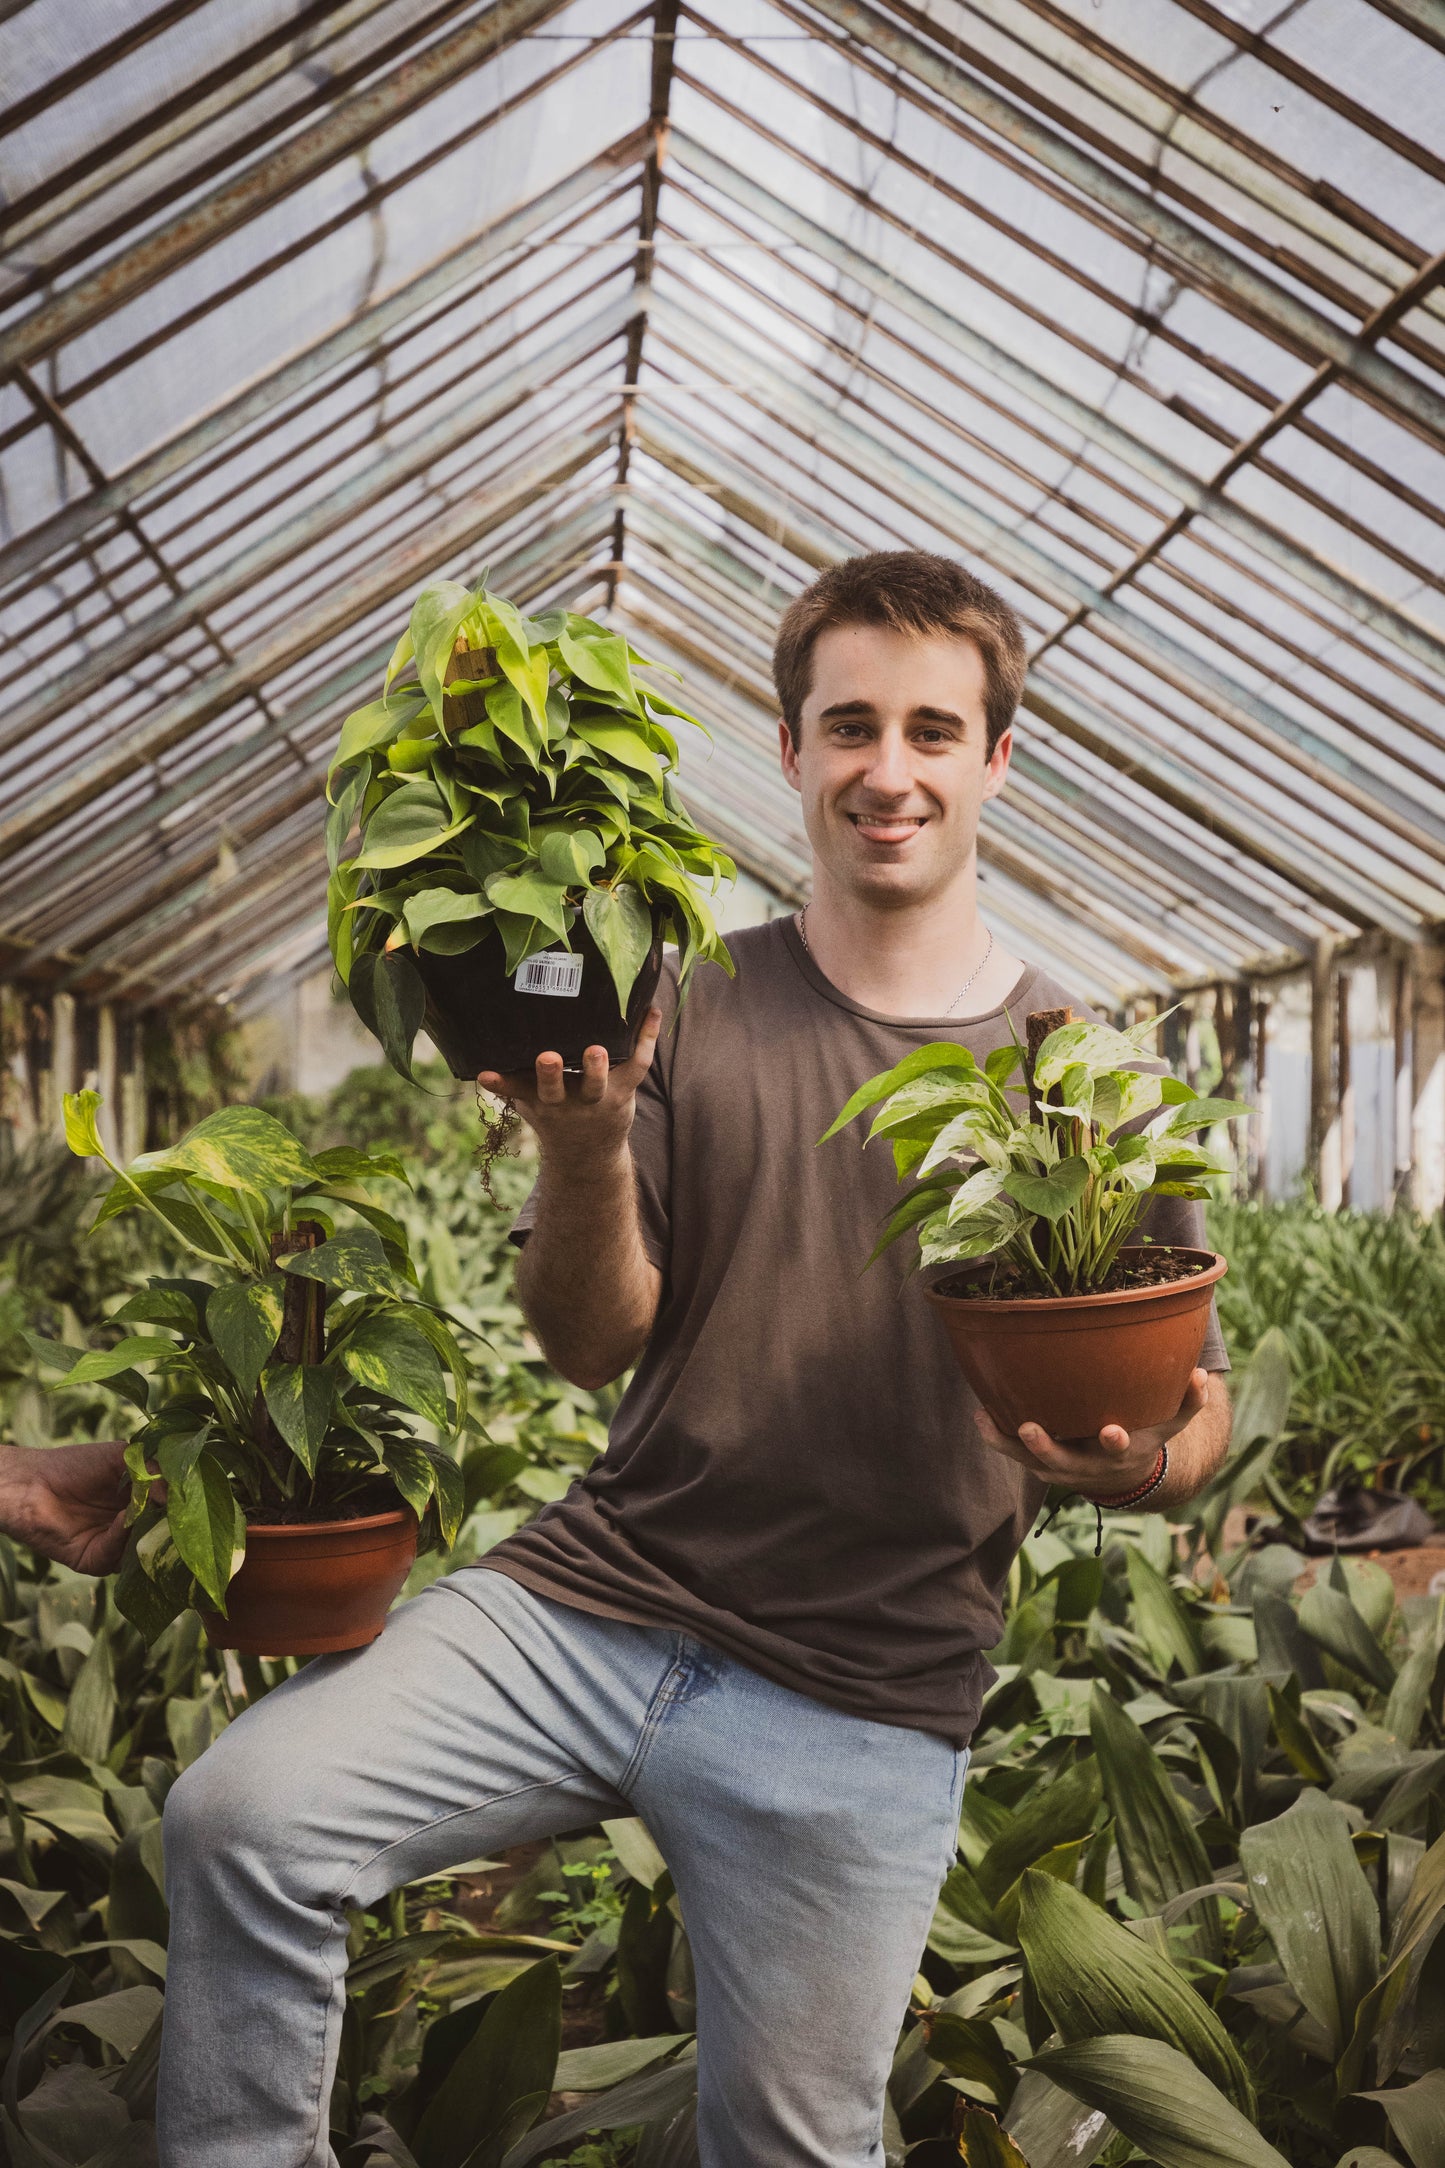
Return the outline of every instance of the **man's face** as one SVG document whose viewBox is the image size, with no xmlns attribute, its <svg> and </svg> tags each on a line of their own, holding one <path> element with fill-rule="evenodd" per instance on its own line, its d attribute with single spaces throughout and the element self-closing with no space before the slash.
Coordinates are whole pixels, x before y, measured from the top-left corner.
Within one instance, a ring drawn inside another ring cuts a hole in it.
<svg viewBox="0 0 1445 2168">
<path fill-rule="evenodd" d="M 820 635 L 813 650 L 811 690 L 802 710 L 798 747 L 781 725 L 782 769 L 801 796 L 804 822 L 816 859 L 846 891 L 884 905 L 908 906 L 935 897 L 957 879 L 973 853 L 982 805 L 1003 787 L 1011 751 L 1011 733 L 1005 733 L 990 760 L 986 755 L 985 668 L 977 647 L 965 637 L 943 634 L 915 636 L 871 625 L 833 627 Z"/>
</svg>

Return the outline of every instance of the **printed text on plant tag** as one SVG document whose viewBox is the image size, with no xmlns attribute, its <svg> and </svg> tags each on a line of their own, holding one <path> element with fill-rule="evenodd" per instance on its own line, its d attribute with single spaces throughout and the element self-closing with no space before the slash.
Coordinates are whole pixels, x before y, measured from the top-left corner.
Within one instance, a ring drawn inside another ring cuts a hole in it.
<svg viewBox="0 0 1445 2168">
<path fill-rule="evenodd" d="M 541 951 L 528 958 L 519 966 L 514 979 L 515 989 L 520 993 L 568 997 L 577 996 L 580 992 L 583 969 L 583 957 L 564 951 Z"/>
</svg>

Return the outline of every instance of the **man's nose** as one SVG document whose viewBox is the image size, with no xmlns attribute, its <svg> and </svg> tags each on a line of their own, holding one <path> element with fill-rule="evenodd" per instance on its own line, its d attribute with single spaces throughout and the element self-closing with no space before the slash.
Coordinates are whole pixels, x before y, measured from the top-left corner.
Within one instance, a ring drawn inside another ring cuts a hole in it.
<svg viewBox="0 0 1445 2168">
<path fill-rule="evenodd" d="M 913 776 L 906 742 L 901 732 L 884 732 L 875 742 L 866 780 L 869 787 L 881 796 L 903 796 L 912 788 Z"/>
</svg>

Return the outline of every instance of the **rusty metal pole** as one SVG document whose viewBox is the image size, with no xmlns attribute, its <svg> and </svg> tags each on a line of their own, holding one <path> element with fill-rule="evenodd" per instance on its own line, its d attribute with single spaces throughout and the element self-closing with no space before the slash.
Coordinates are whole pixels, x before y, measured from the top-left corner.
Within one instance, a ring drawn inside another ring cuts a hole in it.
<svg viewBox="0 0 1445 2168">
<path fill-rule="evenodd" d="M 1336 1021 L 1337 978 L 1334 968 L 1335 940 L 1323 935 L 1314 942 L 1311 958 L 1310 1001 L 1310 1091 L 1309 1170 L 1318 1201 L 1328 1210 L 1337 1210 L 1340 1200 L 1338 1105 L 1336 1086 Z"/>
</svg>

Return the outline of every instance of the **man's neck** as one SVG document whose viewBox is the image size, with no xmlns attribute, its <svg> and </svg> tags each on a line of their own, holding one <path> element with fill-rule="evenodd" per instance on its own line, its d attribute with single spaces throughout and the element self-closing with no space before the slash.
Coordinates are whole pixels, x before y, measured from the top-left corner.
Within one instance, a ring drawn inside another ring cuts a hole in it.
<svg viewBox="0 0 1445 2168">
<path fill-rule="evenodd" d="M 971 860 L 965 876 L 938 895 L 906 906 L 885 907 L 840 888 L 821 867 L 815 868 L 813 894 L 803 923 L 808 949 L 819 970 L 842 994 L 879 1014 L 903 1018 L 977 1015 L 1000 1005 L 1018 979 L 1022 963 L 991 938 L 978 913 L 975 868 Z"/>
</svg>

